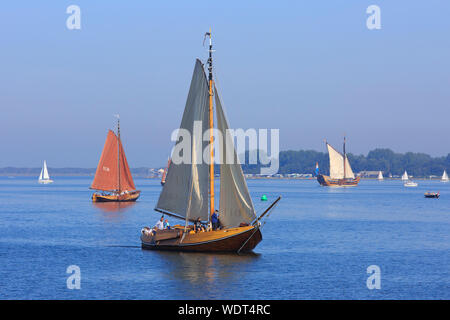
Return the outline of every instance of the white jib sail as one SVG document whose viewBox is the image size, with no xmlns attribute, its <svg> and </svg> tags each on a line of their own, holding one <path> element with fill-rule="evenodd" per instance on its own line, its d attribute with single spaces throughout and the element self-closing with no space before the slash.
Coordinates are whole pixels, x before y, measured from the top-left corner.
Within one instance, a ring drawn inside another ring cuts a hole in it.
<svg viewBox="0 0 450 320">
<path fill-rule="evenodd" d="M 50 179 L 48 172 L 47 165 L 46 166 L 46 162 L 44 159 L 43 174 L 42 178 L 39 179 L 48 180 Z"/>
</svg>

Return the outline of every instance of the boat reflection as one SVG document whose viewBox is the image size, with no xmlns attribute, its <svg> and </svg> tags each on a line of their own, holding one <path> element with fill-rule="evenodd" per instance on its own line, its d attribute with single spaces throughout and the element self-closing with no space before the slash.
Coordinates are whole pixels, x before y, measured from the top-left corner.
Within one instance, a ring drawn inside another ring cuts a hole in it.
<svg viewBox="0 0 450 320">
<path fill-rule="evenodd" d="M 143 250 L 143 254 L 157 255 L 156 259 L 165 260 L 166 270 L 163 274 L 171 280 L 175 280 L 182 288 L 180 288 L 183 292 L 186 288 L 190 288 L 189 293 L 192 299 L 203 299 L 204 290 L 194 290 L 200 287 L 208 291 L 208 296 L 220 297 L 223 293 L 220 292 L 220 288 L 224 289 L 229 284 L 240 280 L 243 274 L 254 269 L 254 265 L 260 258 L 260 254 L 253 253 L 239 254 L 224 253 L 220 254 L 184 252 L 158 251 L 149 251 Z"/>
<path fill-rule="evenodd" d="M 121 213 L 128 210 L 136 204 L 136 202 L 92 202 L 93 206 L 101 211 L 101 212 L 110 214 Z"/>
</svg>

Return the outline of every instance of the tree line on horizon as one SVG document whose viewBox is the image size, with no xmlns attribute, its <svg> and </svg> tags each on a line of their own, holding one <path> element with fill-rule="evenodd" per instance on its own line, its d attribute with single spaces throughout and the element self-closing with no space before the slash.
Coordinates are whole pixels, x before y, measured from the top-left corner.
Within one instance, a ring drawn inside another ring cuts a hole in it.
<svg viewBox="0 0 450 320">
<path fill-rule="evenodd" d="M 403 154 L 395 152 L 389 149 L 378 148 L 369 152 L 367 156 L 348 153 L 348 157 L 353 170 L 356 173 L 363 171 L 382 171 L 384 176 L 391 174 L 395 176 L 402 175 L 405 170 L 411 175 L 418 177 L 424 177 L 432 175 L 441 176 L 445 168 L 450 174 L 450 152 L 447 156 L 437 157 L 431 157 L 429 154 L 408 152 Z M 313 150 L 288 150 L 279 152 L 279 168 L 278 173 L 282 174 L 303 173 L 314 173 L 316 162 L 319 164 L 319 172 L 323 174 L 329 174 L 329 159 L 327 153 Z M 63 175 L 94 175 L 96 168 L 49 168 L 50 174 Z M 4 168 L 0 168 L 0 175 L 19 175 L 30 176 L 39 174 L 41 168 L 23 168 L 8 167 Z M 242 166 L 244 173 L 253 174 L 259 174 L 262 164 L 244 164 Z M 133 175 L 144 177 L 148 175 L 149 168 L 144 167 L 130 169 Z M 248 162 L 250 152 L 246 152 L 246 163 Z M 215 169 L 216 173 L 220 172 L 218 164 Z"/>
<path fill-rule="evenodd" d="M 432 175 L 441 176 L 444 170 L 450 171 L 450 152 L 447 156 L 437 157 L 433 157 L 424 153 L 419 153 L 407 152 L 403 154 L 395 152 L 387 148 L 378 148 L 369 152 L 367 156 L 361 155 L 347 154 L 352 168 L 355 173 L 362 171 L 382 171 L 385 176 L 391 174 L 394 176 L 402 175 L 405 170 L 411 175 L 419 177 L 423 177 Z M 319 173 L 329 175 L 329 162 L 328 153 L 311 150 L 288 150 L 279 152 L 279 174 L 304 173 L 314 173 L 316 162 L 319 164 Z M 260 172 L 261 164 L 249 165 L 247 164 L 242 166 L 245 173 L 256 174 Z"/>
</svg>

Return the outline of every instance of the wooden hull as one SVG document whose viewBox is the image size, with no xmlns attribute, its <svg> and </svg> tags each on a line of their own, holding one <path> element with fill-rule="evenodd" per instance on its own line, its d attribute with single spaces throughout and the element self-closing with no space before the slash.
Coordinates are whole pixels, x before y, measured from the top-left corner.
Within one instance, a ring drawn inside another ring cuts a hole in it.
<svg viewBox="0 0 450 320">
<path fill-rule="evenodd" d="M 328 176 L 322 175 L 318 175 L 317 178 L 318 183 L 323 186 L 336 187 L 348 187 L 357 186 L 360 180 L 360 177 L 356 177 L 355 179 L 332 179 Z"/>
<path fill-rule="evenodd" d="M 253 250 L 262 239 L 262 235 L 259 227 L 255 226 L 240 227 L 213 231 L 193 233 L 194 232 L 186 233 L 183 239 L 183 229 L 173 230 L 169 230 L 171 235 L 164 236 L 165 230 L 158 230 L 154 236 L 141 233 L 142 249 L 157 250 L 185 251 L 198 252 L 248 252 Z"/>
<path fill-rule="evenodd" d="M 112 194 L 104 195 L 96 193 L 93 194 L 92 199 L 93 202 L 130 202 L 135 201 L 139 198 L 140 194 L 140 191 L 135 191 L 127 194 L 121 194 L 123 195 L 116 194 Z"/>
<path fill-rule="evenodd" d="M 440 195 L 439 194 L 431 193 L 427 194 L 429 193 L 425 193 L 425 198 L 439 198 Z"/>
</svg>

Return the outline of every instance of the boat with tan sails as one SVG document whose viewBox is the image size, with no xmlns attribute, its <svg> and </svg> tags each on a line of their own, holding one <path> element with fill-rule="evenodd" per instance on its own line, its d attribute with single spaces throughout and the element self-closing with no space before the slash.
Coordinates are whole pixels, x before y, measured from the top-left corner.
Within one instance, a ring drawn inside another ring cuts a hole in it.
<svg viewBox="0 0 450 320">
<path fill-rule="evenodd" d="M 90 189 L 98 190 L 92 196 L 92 202 L 121 202 L 136 201 L 139 197 L 140 191 L 136 189 L 125 154 L 120 137 L 120 119 L 117 114 L 117 135 L 111 130 L 109 130 L 107 136 L 99 162 L 96 171 L 95 176 Z"/>
<path fill-rule="evenodd" d="M 197 59 L 195 65 L 188 96 L 179 131 L 177 141 L 171 159 L 164 185 L 155 209 L 159 213 L 183 220 L 184 224 L 176 225 L 168 229 L 159 230 L 155 228 L 144 227 L 141 231 L 142 249 L 161 250 L 218 252 L 245 252 L 253 250 L 262 239 L 261 226 L 261 219 L 273 209 L 280 199 L 279 196 L 262 214 L 257 217 L 233 142 L 228 123 L 213 77 L 211 32 L 204 34 L 209 40 L 208 77 L 201 61 Z M 223 141 L 219 141 L 220 163 L 220 197 L 218 213 L 220 228 L 212 228 L 213 215 L 216 211 L 214 181 L 214 166 L 216 157 L 213 150 L 214 104 L 217 122 L 217 131 L 222 133 Z M 191 149 L 187 162 L 181 161 L 175 151 L 178 144 L 184 142 L 180 132 L 189 132 L 191 139 L 190 143 Z M 202 136 L 209 131 L 209 141 Z M 209 161 L 202 161 L 204 153 Z M 189 223 L 197 223 L 196 227 Z M 206 227 L 197 227 L 201 224 Z M 195 129 L 200 125 L 200 130 Z"/>
<path fill-rule="evenodd" d="M 329 144 L 325 141 L 328 150 L 329 158 L 330 176 L 319 174 L 317 177 L 319 184 L 323 186 L 338 187 L 346 187 L 357 186 L 360 180 L 359 176 L 355 177 L 345 150 L 346 140 L 344 136 L 343 150 L 343 154 L 339 152 Z"/>
</svg>

